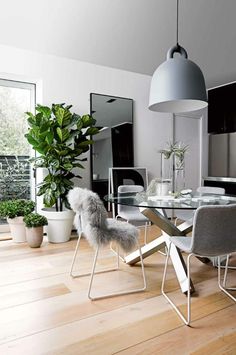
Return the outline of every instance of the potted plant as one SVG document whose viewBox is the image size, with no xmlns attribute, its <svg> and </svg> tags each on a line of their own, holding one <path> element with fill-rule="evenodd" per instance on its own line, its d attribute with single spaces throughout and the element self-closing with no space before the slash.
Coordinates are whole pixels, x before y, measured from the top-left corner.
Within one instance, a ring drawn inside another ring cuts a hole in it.
<svg viewBox="0 0 236 355">
<path fill-rule="evenodd" d="M 3 201 L 0 203 L 0 216 L 6 218 L 9 225 L 13 241 L 17 243 L 24 242 L 26 241 L 26 236 L 25 225 L 23 221 L 23 217 L 30 213 L 34 210 L 35 206 L 35 204 L 33 201 L 21 199 L 20 199 L 15 200 Z"/>
<path fill-rule="evenodd" d="M 161 164 L 162 178 L 163 180 L 163 175 L 167 174 L 173 178 L 173 195 L 177 198 L 185 187 L 185 177 L 184 164 L 185 154 L 188 149 L 188 145 L 185 145 L 181 142 L 175 142 L 173 143 L 169 142 L 167 148 L 159 151 L 161 154 L 161 160 L 162 160 Z M 171 157 L 173 162 L 168 162 L 172 164 L 165 164 L 165 161 L 168 161 Z"/>
<path fill-rule="evenodd" d="M 74 184 L 73 178 L 82 178 L 74 171 L 85 167 L 80 163 L 88 159 L 79 157 L 89 150 L 89 146 L 93 143 L 91 136 L 99 132 L 98 128 L 94 127 L 96 120 L 89 115 L 80 116 L 70 110 L 72 106 L 65 106 L 65 104 L 52 104 L 51 107 L 36 105 L 36 114 L 28 112 L 28 123 L 30 127 L 28 132 L 25 136 L 36 152 L 41 155 L 31 160 L 36 168 L 43 168 L 47 169 L 47 174 L 42 183 L 40 183 L 37 195 L 39 196 L 43 195 L 43 200 L 45 208 L 40 212 L 47 217 L 48 223 L 47 232 L 49 241 L 56 243 L 64 242 L 69 240 L 73 223 L 74 213 L 70 208 L 67 198 L 68 191 L 73 188 Z"/>
<path fill-rule="evenodd" d="M 173 154 L 174 157 L 175 170 L 180 170 L 184 168 L 184 160 L 185 154 L 188 148 L 188 145 L 185 145 L 181 142 L 175 142 L 173 143 L 169 142 L 168 145 L 169 146 L 165 149 L 160 150 L 159 152 L 162 153 L 165 159 L 169 159 Z"/>
<path fill-rule="evenodd" d="M 23 218 L 26 228 L 26 239 L 30 247 L 35 248 L 40 247 L 42 243 L 43 239 L 43 226 L 47 225 L 48 223 L 46 217 L 36 213 L 30 213 Z"/>
</svg>

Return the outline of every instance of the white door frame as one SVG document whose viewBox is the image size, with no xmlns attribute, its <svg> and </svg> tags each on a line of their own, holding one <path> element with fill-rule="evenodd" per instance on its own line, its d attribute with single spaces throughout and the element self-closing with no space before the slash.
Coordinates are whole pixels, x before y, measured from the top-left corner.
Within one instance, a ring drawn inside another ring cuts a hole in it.
<svg viewBox="0 0 236 355">
<path fill-rule="evenodd" d="M 176 140 L 175 135 L 176 131 L 175 130 L 177 117 L 175 116 L 181 117 L 195 119 L 199 120 L 199 186 L 201 186 L 203 182 L 203 177 L 208 175 L 208 143 L 207 122 L 207 117 L 205 113 L 206 111 L 200 115 L 198 114 L 194 115 L 193 113 L 189 114 L 173 114 L 173 142 Z"/>
<path fill-rule="evenodd" d="M 17 75 L 4 73 L 0 73 L 0 81 L 2 81 L 1 85 L 7 86 L 11 87 L 11 82 L 14 83 L 13 87 L 26 88 L 28 83 L 30 85 L 34 84 L 35 88 L 31 93 L 31 110 L 33 111 L 37 102 L 41 102 L 42 100 L 42 80 L 40 79 L 33 78 Z M 34 175 L 33 169 L 30 169 L 30 187 L 31 197 L 37 204 L 36 193 L 36 185 L 37 175 Z M 8 233 L 9 231 L 9 225 L 7 224 L 3 224 L 5 225 L 0 225 L 0 233 Z M 33 154 L 33 150 L 31 150 L 32 152 L 32 156 Z"/>
</svg>

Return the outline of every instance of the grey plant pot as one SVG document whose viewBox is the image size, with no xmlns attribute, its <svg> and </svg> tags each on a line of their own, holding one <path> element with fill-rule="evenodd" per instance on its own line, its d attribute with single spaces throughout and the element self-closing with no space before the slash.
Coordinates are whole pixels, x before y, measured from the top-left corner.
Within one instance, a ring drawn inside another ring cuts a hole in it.
<svg viewBox="0 0 236 355">
<path fill-rule="evenodd" d="M 43 239 L 43 226 L 38 226 L 40 227 L 36 227 L 30 228 L 26 227 L 26 239 L 28 243 L 31 248 L 37 248 L 41 246 Z"/>
</svg>

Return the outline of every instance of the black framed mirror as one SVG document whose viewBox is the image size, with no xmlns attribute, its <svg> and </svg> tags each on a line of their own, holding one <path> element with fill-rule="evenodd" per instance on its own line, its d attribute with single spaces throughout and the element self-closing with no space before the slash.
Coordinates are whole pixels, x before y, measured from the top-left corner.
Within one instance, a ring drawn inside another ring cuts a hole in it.
<svg viewBox="0 0 236 355">
<path fill-rule="evenodd" d="M 91 186 L 93 191 L 98 193 L 102 199 L 108 192 L 108 182 L 109 168 L 114 167 L 134 167 L 133 136 L 133 99 L 106 95 L 95 93 L 90 93 L 90 113 L 96 120 L 96 126 L 102 128 L 99 134 L 98 134 L 93 137 L 94 143 L 91 147 Z"/>
</svg>

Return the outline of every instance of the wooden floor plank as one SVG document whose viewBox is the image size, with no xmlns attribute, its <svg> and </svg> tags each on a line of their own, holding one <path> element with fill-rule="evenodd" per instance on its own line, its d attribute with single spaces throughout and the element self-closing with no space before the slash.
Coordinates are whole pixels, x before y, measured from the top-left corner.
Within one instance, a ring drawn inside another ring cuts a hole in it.
<svg viewBox="0 0 236 355">
<path fill-rule="evenodd" d="M 215 268 L 201 263 L 198 259 L 193 259 L 192 274 L 197 293 L 193 298 L 193 328 L 185 327 L 160 293 L 160 288 L 165 258 L 157 253 L 145 259 L 148 288 L 146 292 L 92 302 L 87 298 L 88 276 L 73 280 L 68 273 L 77 238 L 73 238 L 70 242 L 61 244 L 49 244 L 45 241 L 41 249 L 31 249 L 25 244 L 18 245 L 10 241 L 0 241 L 0 354 L 34 354 L 67 355 L 85 354 L 102 355 L 118 353 L 123 354 L 197 354 L 236 354 L 235 329 L 236 307 L 231 300 L 219 291 L 216 280 L 217 273 Z M 140 282 L 140 265 L 132 267 L 122 264 L 122 271 L 97 275 L 95 282 L 95 289 L 97 293 L 119 290 L 129 287 L 136 287 Z M 168 275 L 167 290 L 180 307 L 185 307 L 186 298 L 179 290 L 174 271 L 170 265 Z M 81 271 L 90 270 L 92 250 L 83 239 L 80 257 Z M 99 262 L 100 268 L 114 263 L 114 257 L 110 250 L 105 249 Z M 152 226 L 149 236 L 151 239 L 161 231 Z M 234 284 L 236 274 L 232 270 L 230 283 Z"/>
<path fill-rule="evenodd" d="M 183 355 L 192 354 L 198 350 L 198 355 L 203 354 L 202 349 L 206 346 L 207 352 L 204 354 L 215 354 L 214 347 L 215 342 L 223 336 L 224 337 L 232 332 L 232 328 L 235 328 L 236 324 L 235 317 L 232 320 L 232 316 L 236 311 L 236 306 L 232 305 L 198 320 L 192 323 L 192 327 L 183 326 L 157 337 L 155 337 L 146 342 L 141 342 L 136 346 L 128 348 L 125 350 L 117 353 L 121 355 L 144 355 L 158 354 L 172 355 L 170 354 Z M 231 341 L 232 346 L 235 354 L 235 349 L 233 341 Z M 213 347 L 209 346 L 212 342 Z M 221 354 L 225 354 L 223 351 Z"/>
</svg>

